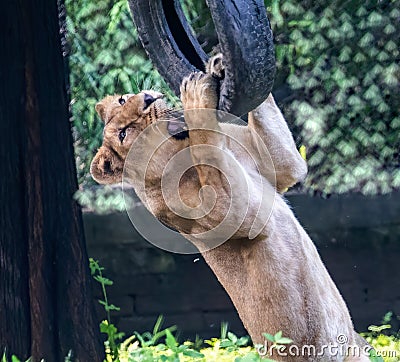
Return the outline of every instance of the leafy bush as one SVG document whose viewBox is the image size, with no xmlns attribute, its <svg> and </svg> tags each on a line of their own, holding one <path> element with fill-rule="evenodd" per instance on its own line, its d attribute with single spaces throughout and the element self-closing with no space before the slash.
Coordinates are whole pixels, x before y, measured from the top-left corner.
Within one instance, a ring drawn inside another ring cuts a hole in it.
<svg viewBox="0 0 400 362">
<path fill-rule="evenodd" d="M 286 117 L 293 122 L 299 142 L 307 147 L 309 174 L 305 185 L 309 189 L 326 193 L 341 193 L 354 191 L 366 194 L 386 193 L 400 187 L 400 118 L 399 114 L 400 102 L 399 88 L 400 82 L 399 47 L 400 35 L 398 24 L 400 13 L 400 1 L 393 0 L 373 1 L 353 1 L 334 0 L 329 2 L 301 1 L 290 0 L 283 2 L 274 0 L 266 2 L 271 13 L 271 19 L 276 38 L 278 63 L 286 84 L 290 87 L 289 99 L 284 100 Z"/>
<path fill-rule="evenodd" d="M 105 186 L 96 186 L 88 187 L 82 190 L 77 191 L 74 196 L 77 202 L 87 211 L 94 211 L 98 214 L 108 214 L 114 212 L 122 212 L 126 211 L 125 204 L 134 205 L 137 201 L 132 198 L 128 193 L 123 191 L 122 187 L 119 185 L 113 186 L 107 185 Z"/>
<path fill-rule="evenodd" d="M 382 321 L 381 325 L 378 326 L 372 325 L 368 327 L 368 332 L 362 333 L 360 334 L 376 349 L 383 358 L 385 362 L 395 362 L 399 360 L 400 354 L 400 331 L 396 332 L 392 329 L 391 322 L 393 318 L 393 312 L 387 312 Z"/>
<path fill-rule="evenodd" d="M 200 347 L 195 343 L 187 341 L 180 345 L 168 328 L 162 331 L 156 331 L 160 335 L 165 334 L 165 343 L 159 341 L 153 337 L 146 342 L 143 341 L 143 337 L 137 333 L 122 343 L 120 348 L 119 357 L 120 362 L 132 362 L 141 361 L 145 362 L 162 361 L 173 361 L 226 362 L 273 362 L 274 360 L 260 356 L 254 346 L 245 346 L 249 342 L 248 337 L 243 337 L 239 338 L 230 332 L 224 337 L 216 338 L 206 341 L 207 347 Z M 371 326 L 368 333 L 363 334 L 369 343 L 375 348 L 376 352 L 375 357 L 371 357 L 371 362 L 397 362 L 400 355 L 400 339 L 393 335 L 389 336 L 381 333 L 388 326 Z M 265 333 L 265 337 L 277 348 L 284 344 L 291 343 L 291 340 L 282 336 L 282 331 L 272 335 Z M 106 362 L 112 362 L 116 360 L 110 359 Z"/>
</svg>

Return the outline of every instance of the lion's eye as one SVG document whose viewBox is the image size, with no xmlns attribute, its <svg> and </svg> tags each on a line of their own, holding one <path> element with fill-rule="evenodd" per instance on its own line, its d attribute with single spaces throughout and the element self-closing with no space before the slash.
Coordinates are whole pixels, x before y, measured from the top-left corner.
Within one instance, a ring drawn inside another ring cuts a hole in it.
<svg viewBox="0 0 400 362">
<path fill-rule="evenodd" d="M 118 101 L 120 105 L 124 105 L 126 101 L 125 100 L 122 96 L 118 99 Z"/>
<path fill-rule="evenodd" d="M 126 136 L 126 130 L 124 129 L 122 129 L 119 133 L 118 137 L 121 143 L 122 143 L 124 139 Z"/>
</svg>

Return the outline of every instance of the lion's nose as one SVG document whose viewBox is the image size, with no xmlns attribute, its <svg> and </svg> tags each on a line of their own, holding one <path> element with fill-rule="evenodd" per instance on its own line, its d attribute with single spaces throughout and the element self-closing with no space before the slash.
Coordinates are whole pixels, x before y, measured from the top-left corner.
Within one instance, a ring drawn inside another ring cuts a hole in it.
<svg viewBox="0 0 400 362">
<path fill-rule="evenodd" d="M 147 93 L 144 93 L 144 98 L 145 108 L 146 108 L 152 104 L 156 99 L 157 98 L 155 98 L 151 95 Z"/>
</svg>

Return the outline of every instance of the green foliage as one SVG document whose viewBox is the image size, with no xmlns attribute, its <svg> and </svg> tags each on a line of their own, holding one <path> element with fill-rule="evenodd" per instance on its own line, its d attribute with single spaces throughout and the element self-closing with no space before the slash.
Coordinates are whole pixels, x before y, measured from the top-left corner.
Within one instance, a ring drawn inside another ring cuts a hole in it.
<svg viewBox="0 0 400 362">
<path fill-rule="evenodd" d="M 6 354 L 6 352 L 4 352 L 2 357 L 1 362 L 9 362 L 7 361 L 14 362 L 23 362 L 17 356 L 13 355 L 11 356 L 11 360 L 7 359 Z M 72 351 L 69 351 L 68 355 L 65 357 L 64 362 L 72 362 Z M 32 358 L 28 358 L 25 362 L 31 362 L 32 360 Z M 45 360 L 43 359 L 39 362 L 45 362 Z"/>
<path fill-rule="evenodd" d="M 129 194 L 123 191 L 121 187 L 116 187 L 107 185 L 105 186 L 92 186 L 92 187 L 79 190 L 75 193 L 74 197 L 81 206 L 87 210 L 94 211 L 99 214 L 105 214 L 113 212 L 122 212 L 126 210 L 125 204 L 134 205 L 135 201 Z"/>
<path fill-rule="evenodd" d="M 372 362 L 378 362 L 382 361 L 381 355 L 383 358 L 384 362 L 394 362 L 399 360 L 400 352 L 400 331 L 395 332 L 392 328 L 390 323 L 393 318 L 393 312 L 388 312 L 382 319 L 381 325 L 377 326 L 376 325 L 372 325 L 368 327 L 368 332 L 362 333 L 361 334 L 374 349 L 370 358 Z"/>
<path fill-rule="evenodd" d="M 145 332 L 141 334 L 135 330 L 134 334 L 140 343 L 140 346 L 143 348 L 154 346 L 158 343 L 160 339 L 166 336 L 167 334 L 166 330 L 161 330 L 161 329 L 163 322 L 163 317 L 159 316 L 156 322 L 152 332 Z M 168 328 L 169 333 L 176 330 L 176 326 L 173 326 Z"/>
<path fill-rule="evenodd" d="M 228 324 L 227 322 L 223 322 L 222 324 L 221 322 L 221 334 L 219 342 L 219 346 L 226 349 L 227 351 L 231 352 L 237 350 L 242 347 L 249 345 L 250 341 L 249 337 L 246 336 L 238 338 L 234 333 L 228 331 Z M 212 346 L 215 346 L 215 339 L 210 340 L 212 341 L 206 341 L 206 343 Z"/>
<path fill-rule="evenodd" d="M 21 362 L 21 360 L 17 357 L 14 355 L 12 355 L 11 358 L 11 362 Z M 9 361 L 6 356 L 6 352 L 4 352 L 2 357 L 1 362 L 7 362 Z M 31 358 L 29 358 L 29 359 L 24 362 L 31 362 Z"/>
<path fill-rule="evenodd" d="M 106 287 L 113 285 L 113 282 L 109 279 L 103 276 L 103 272 L 104 268 L 99 265 L 99 262 L 91 258 L 89 260 L 89 265 L 92 277 L 97 282 L 101 285 L 102 292 L 104 300 L 99 300 L 99 302 L 104 308 L 106 312 L 107 316 L 107 320 L 100 322 L 100 331 L 107 335 L 107 339 L 105 343 L 106 351 L 107 361 L 114 362 L 120 362 L 119 355 L 120 341 L 124 336 L 125 334 L 121 332 L 118 332 L 117 328 L 111 323 L 111 319 L 110 312 L 120 310 L 120 308 L 114 305 L 109 303 L 106 290 Z"/>
<path fill-rule="evenodd" d="M 201 362 L 210 361 L 232 362 L 230 361 L 243 362 L 262 361 L 267 362 L 272 360 L 265 359 L 261 359 L 257 352 L 251 347 L 240 347 L 232 349 L 229 346 L 226 348 L 222 346 L 222 340 L 215 338 L 215 342 L 211 347 L 203 348 L 199 350 L 195 348 L 195 344 L 189 341 L 180 344 L 176 338 L 171 332 L 169 327 L 162 332 L 165 332 L 165 343 L 159 343 L 155 345 L 147 346 L 130 340 L 130 344 L 125 350 L 120 352 L 121 362 L 146 361 L 150 362 L 155 361 L 197 361 Z"/>
<path fill-rule="evenodd" d="M 389 336 L 382 334 L 373 337 L 368 333 L 365 334 L 367 340 L 376 351 L 372 351 L 370 359 L 374 362 L 379 362 L 383 360 L 385 362 L 398 362 L 400 354 L 400 340 L 394 336 Z"/>
<path fill-rule="evenodd" d="M 233 333 L 228 331 L 228 322 L 221 322 L 221 333 L 220 338 L 212 338 L 209 340 L 205 340 L 205 344 L 212 348 L 204 349 L 206 355 L 208 350 L 210 351 L 214 351 L 214 353 L 219 353 L 220 350 L 224 350 L 224 353 L 231 353 L 243 351 L 245 347 L 249 346 L 250 342 L 250 337 L 244 336 L 239 338 Z"/>
<path fill-rule="evenodd" d="M 263 333 L 263 335 L 266 339 L 267 340 L 273 343 L 274 348 L 280 349 L 279 348 L 279 346 L 282 345 L 289 344 L 293 342 L 291 339 L 287 338 L 282 336 L 282 331 L 280 331 L 273 335 L 267 333 Z"/>
<path fill-rule="evenodd" d="M 286 117 L 292 122 L 300 144 L 306 145 L 309 170 L 306 187 L 312 190 L 327 193 L 361 192 L 365 194 L 387 193 L 400 186 L 400 122 L 399 118 L 400 98 L 398 90 L 400 85 L 399 47 L 400 35 L 398 21 L 400 1 L 395 0 L 373 1 L 354 0 L 350 1 L 336 0 L 326 3 L 270 0 L 266 0 L 277 43 L 276 50 L 278 65 L 278 80 L 290 87 L 292 94 L 284 106 Z"/>
<path fill-rule="evenodd" d="M 205 1 L 193 0 L 180 0 L 183 10 L 188 21 L 195 33 L 198 41 L 201 45 L 205 52 L 209 54 L 214 52 L 216 50 L 215 48 L 218 44 L 218 40 L 211 15 Z"/>
</svg>

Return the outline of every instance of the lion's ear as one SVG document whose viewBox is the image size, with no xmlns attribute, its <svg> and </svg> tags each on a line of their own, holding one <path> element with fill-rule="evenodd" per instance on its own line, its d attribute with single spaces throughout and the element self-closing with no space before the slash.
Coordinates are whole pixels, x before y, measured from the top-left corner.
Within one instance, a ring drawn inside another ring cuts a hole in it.
<svg viewBox="0 0 400 362">
<path fill-rule="evenodd" d="M 96 104 L 95 109 L 98 114 L 103 121 L 105 120 L 105 106 L 103 102 L 101 101 Z"/>
<path fill-rule="evenodd" d="M 115 100 L 116 96 L 106 96 L 105 98 L 100 101 L 96 104 L 95 109 L 98 114 L 103 121 L 106 121 L 106 111 L 109 105 Z"/>
<path fill-rule="evenodd" d="M 97 182 L 101 184 L 111 184 L 118 183 L 122 181 L 123 163 L 120 158 L 116 156 L 113 152 L 103 145 L 98 151 L 91 164 L 90 171 L 92 178 Z"/>
</svg>

